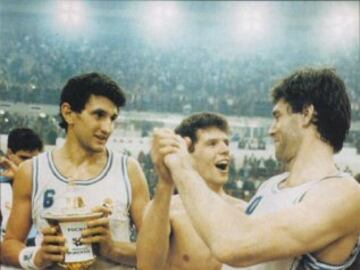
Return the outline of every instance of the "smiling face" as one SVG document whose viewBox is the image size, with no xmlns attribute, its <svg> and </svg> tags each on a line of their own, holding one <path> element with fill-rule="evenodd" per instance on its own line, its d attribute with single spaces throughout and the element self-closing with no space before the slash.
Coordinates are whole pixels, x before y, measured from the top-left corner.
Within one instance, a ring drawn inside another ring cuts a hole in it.
<svg viewBox="0 0 360 270">
<path fill-rule="evenodd" d="M 78 144 L 88 152 L 97 153 L 105 150 L 105 146 L 109 137 L 112 133 L 114 128 L 114 122 L 118 115 L 118 109 L 112 101 L 105 97 L 92 95 L 89 99 L 84 108 L 80 113 L 74 112 L 71 113 L 71 122 L 69 123 L 69 128 L 68 132 L 73 134 Z"/>
<path fill-rule="evenodd" d="M 303 133 L 301 118 L 301 113 L 293 113 L 289 104 L 282 99 L 276 103 L 273 109 L 273 121 L 269 131 L 269 135 L 271 136 L 274 141 L 275 147 L 275 155 L 278 160 L 286 163 L 290 163 L 295 157 L 300 147 L 302 141 Z"/>
<path fill-rule="evenodd" d="M 191 153 L 193 164 L 195 168 L 210 187 L 217 189 L 225 184 L 228 180 L 229 166 L 230 155 L 229 148 L 229 138 L 227 133 L 215 127 L 210 127 L 205 129 L 200 129 L 196 131 L 197 140 L 194 146 L 194 151 Z"/>
</svg>

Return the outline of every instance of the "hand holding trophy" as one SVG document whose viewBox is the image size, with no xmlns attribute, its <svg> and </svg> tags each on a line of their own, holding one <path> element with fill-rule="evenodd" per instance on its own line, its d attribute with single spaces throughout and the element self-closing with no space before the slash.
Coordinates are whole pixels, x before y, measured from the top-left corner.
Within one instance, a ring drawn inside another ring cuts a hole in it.
<svg viewBox="0 0 360 270">
<path fill-rule="evenodd" d="M 58 264 L 62 267 L 71 270 L 81 270 L 88 269 L 95 261 L 95 256 L 91 244 L 85 243 L 82 240 L 82 232 L 87 229 L 87 222 L 94 219 L 99 218 L 103 214 L 100 212 L 94 212 L 86 206 L 84 199 L 73 181 L 69 181 L 68 189 L 63 198 L 59 198 L 57 206 L 52 210 L 46 212 L 43 216 L 51 226 L 55 226 L 59 228 L 59 233 L 62 234 L 65 239 L 67 248 L 65 255 L 64 261 Z"/>
</svg>

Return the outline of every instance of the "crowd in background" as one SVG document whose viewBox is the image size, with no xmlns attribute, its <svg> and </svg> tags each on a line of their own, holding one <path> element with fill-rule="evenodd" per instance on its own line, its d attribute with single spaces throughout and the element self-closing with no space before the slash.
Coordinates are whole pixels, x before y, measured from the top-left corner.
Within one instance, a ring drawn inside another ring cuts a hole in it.
<svg viewBox="0 0 360 270">
<path fill-rule="evenodd" d="M 38 133 L 46 145 L 55 145 L 57 137 L 63 137 L 63 131 L 60 127 L 58 123 L 58 116 L 54 116 L 43 114 L 44 115 L 34 116 L 26 115 L 26 113 L 23 114 L 11 113 L 5 111 L 0 114 L 0 134 L 8 134 L 13 128 L 18 127 L 27 127 L 32 129 Z"/>
<path fill-rule="evenodd" d="M 34 31 L 27 28 L 25 23 L 22 29 L 1 28 L 0 65 L 0 101 L 58 105 L 60 91 L 67 79 L 73 75 L 96 70 L 107 74 L 118 82 L 124 88 L 127 95 L 126 110 L 188 114 L 193 112 L 204 111 L 218 112 L 227 115 L 250 117 L 270 117 L 272 106 L 269 95 L 271 87 L 281 78 L 298 68 L 305 66 L 327 65 L 334 66 L 346 83 L 352 104 L 352 120 L 360 121 L 360 74 L 358 59 L 353 58 L 354 52 L 350 50 L 333 57 L 329 54 L 322 55 L 301 49 L 298 45 L 282 50 L 259 51 L 251 54 L 242 53 L 232 54 L 225 54 L 218 50 L 205 46 L 180 46 L 164 50 L 151 46 L 147 46 L 133 38 L 120 39 L 104 33 L 96 39 L 80 38 L 74 42 L 40 30 Z M 280 165 L 271 157 L 266 159 L 253 156 L 246 156 L 240 169 L 236 170 L 233 161 L 230 166 L 229 182 L 224 186 L 228 193 L 241 198 L 250 198 L 262 181 L 281 171 Z M 11 114 L 5 111 L 0 111 L 0 134 L 7 134 L 13 127 L 30 127 L 38 132 L 46 144 L 55 145 L 56 138 L 65 135 L 59 127 L 57 116 L 46 115 L 32 116 L 24 114 Z M 153 193 L 156 185 L 157 177 L 148 153 L 140 152 L 138 159 L 142 165 L 148 180 L 151 193 Z M 237 136 L 238 149 L 265 150 L 267 146 L 265 138 L 255 137 Z M 360 153 L 360 131 L 352 131 L 346 140 Z"/>
<path fill-rule="evenodd" d="M 234 158 L 230 163 L 229 170 L 229 180 L 224 189 L 231 195 L 248 200 L 253 195 L 260 184 L 265 180 L 281 171 L 281 166 L 273 157 L 269 156 L 268 158 L 258 157 L 251 153 L 249 156 L 245 155 L 240 168 L 236 169 Z M 0 134 L 7 134 L 14 127 L 29 127 L 35 130 L 43 139 L 46 145 L 54 145 L 57 137 L 60 137 L 64 135 L 63 131 L 59 128 L 57 116 L 46 115 L 37 117 L 25 115 L 4 113 L 0 115 Z M 259 135 L 254 137 L 242 136 L 238 134 L 232 134 L 232 141 L 236 142 L 238 149 L 242 150 L 265 151 L 267 146 L 265 137 Z M 154 194 L 157 182 L 157 175 L 153 166 L 149 152 L 140 151 L 136 158 L 142 166 L 148 182 L 151 194 Z M 360 132 L 351 132 L 346 141 L 353 147 L 357 147 L 357 153 L 360 154 Z M 128 148 L 127 154 L 134 155 Z M 125 144 L 123 148 L 127 149 Z"/>
<path fill-rule="evenodd" d="M 11 129 L 15 127 L 28 127 L 34 129 L 44 140 L 45 144 L 54 145 L 57 137 L 64 137 L 64 130 L 59 127 L 59 115 L 53 115 L 41 114 L 37 116 L 33 115 L 33 116 L 25 114 L 11 113 L 5 111 L 0 113 L 0 134 L 8 134 Z M 231 140 L 237 142 L 238 149 L 259 150 L 267 150 L 267 145 L 266 141 L 267 137 L 266 132 L 262 132 L 256 135 L 246 132 L 242 136 L 237 133 L 232 134 Z M 360 153 L 360 130 L 353 130 L 355 131 L 350 131 L 345 141 L 348 146 L 356 148 L 359 155 Z M 149 125 L 149 127 L 146 131 L 142 131 L 140 136 L 144 137 L 148 136 L 152 129 L 152 125 Z"/>
<path fill-rule="evenodd" d="M 280 172 L 281 168 L 278 162 L 273 157 L 263 158 L 259 158 L 254 155 L 249 156 L 245 156 L 242 166 L 237 171 L 235 167 L 234 159 L 231 160 L 229 167 L 229 180 L 224 187 L 227 193 L 239 198 L 248 199 L 252 197 L 261 183 L 270 177 Z M 140 152 L 137 158 L 144 170 L 148 182 L 151 195 L 154 194 L 158 179 L 149 153 Z"/>
<path fill-rule="evenodd" d="M 0 49 L 0 92 L 1 100 L 32 103 L 57 104 L 61 88 L 69 77 L 79 73 L 93 71 L 95 67 L 118 81 L 126 90 L 128 100 L 126 110 L 185 113 L 205 110 L 219 112 L 227 115 L 248 116 L 270 116 L 271 104 L 269 97 L 269 91 L 276 81 L 298 67 L 315 63 L 333 65 L 345 80 L 351 97 L 354 120 L 360 120 L 360 89 L 358 61 L 352 57 L 352 52 L 334 57 L 323 58 L 319 55 L 289 50 L 289 57 L 281 57 L 279 52 L 274 51 L 270 53 L 260 52 L 248 56 L 243 54 L 230 57 L 203 47 L 178 47 L 173 50 L 161 50 L 147 46 L 133 40 L 123 42 L 120 47 L 118 42 L 109 40 L 105 45 L 103 41 L 82 39 L 77 41 L 76 44 L 37 32 L 25 33 L 7 31 L 4 35 Z"/>
</svg>

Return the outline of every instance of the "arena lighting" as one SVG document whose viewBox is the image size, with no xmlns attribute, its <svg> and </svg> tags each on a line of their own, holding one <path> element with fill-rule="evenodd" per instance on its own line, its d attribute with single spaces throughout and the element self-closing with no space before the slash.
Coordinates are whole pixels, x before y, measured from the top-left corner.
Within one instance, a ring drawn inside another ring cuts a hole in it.
<svg viewBox="0 0 360 270">
<path fill-rule="evenodd" d="M 85 14 L 86 12 L 84 4 L 82 1 L 58 1 L 60 2 L 55 2 L 57 3 L 56 10 L 57 21 L 57 25 L 67 30 L 75 31 L 76 30 L 81 30 L 82 28 L 85 24 Z"/>
<path fill-rule="evenodd" d="M 270 23 L 269 17 L 271 13 L 269 3 L 263 2 L 236 2 L 232 8 L 229 19 L 229 27 L 230 35 L 233 36 L 234 40 L 238 42 L 251 44 L 258 41 L 262 40 L 266 35 L 269 31 L 270 26 L 269 21 Z"/>
<path fill-rule="evenodd" d="M 317 38 L 319 39 L 318 42 L 325 48 L 329 50 L 347 49 L 353 46 L 359 46 L 359 15 L 360 17 L 359 8 L 359 3 L 347 2 L 340 2 L 336 3 L 328 8 L 323 12 L 318 24 L 318 29 L 315 29 Z"/>
<path fill-rule="evenodd" d="M 138 17 L 143 19 L 141 21 L 141 26 L 142 30 L 146 39 L 163 42 L 170 38 L 170 36 L 178 31 L 179 24 L 181 20 L 181 14 L 180 9 L 177 2 L 173 1 L 157 1 L 151 2 L 152 1 L 142 4 L 141 15 Z"/>
</svg>

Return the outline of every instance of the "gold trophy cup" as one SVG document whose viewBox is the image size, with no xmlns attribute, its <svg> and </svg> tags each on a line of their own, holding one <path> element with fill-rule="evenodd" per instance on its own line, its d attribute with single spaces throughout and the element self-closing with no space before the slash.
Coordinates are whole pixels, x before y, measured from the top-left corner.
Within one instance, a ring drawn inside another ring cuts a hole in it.
<svg viewBox="0 0 360 270">
<path fill-rule="evenodd" d="M 62 235 L 66 238 L 66 242 L 68 249 L 67 254 L 66 252 L 64 262 L 59 264 L 62 268 L 70 270 L 84 270 L 89 268 L 95 261 L 95 257 L 91 244 L 85 244 L 81 243 L 81 234 L 83 230 L 87 228 L 86 223 L 90 220 L 98 218 L 102 215 L 102 213 L 96 212 L 91 212 L 91 210 L 85 207 L 85 203 L 81 196 L 73 196 L 77 194 L 71 192 L 66 198 L 66 207 L 46 212 L 42 217 L 51 225 L 59 226 Z"/>
</svg>

